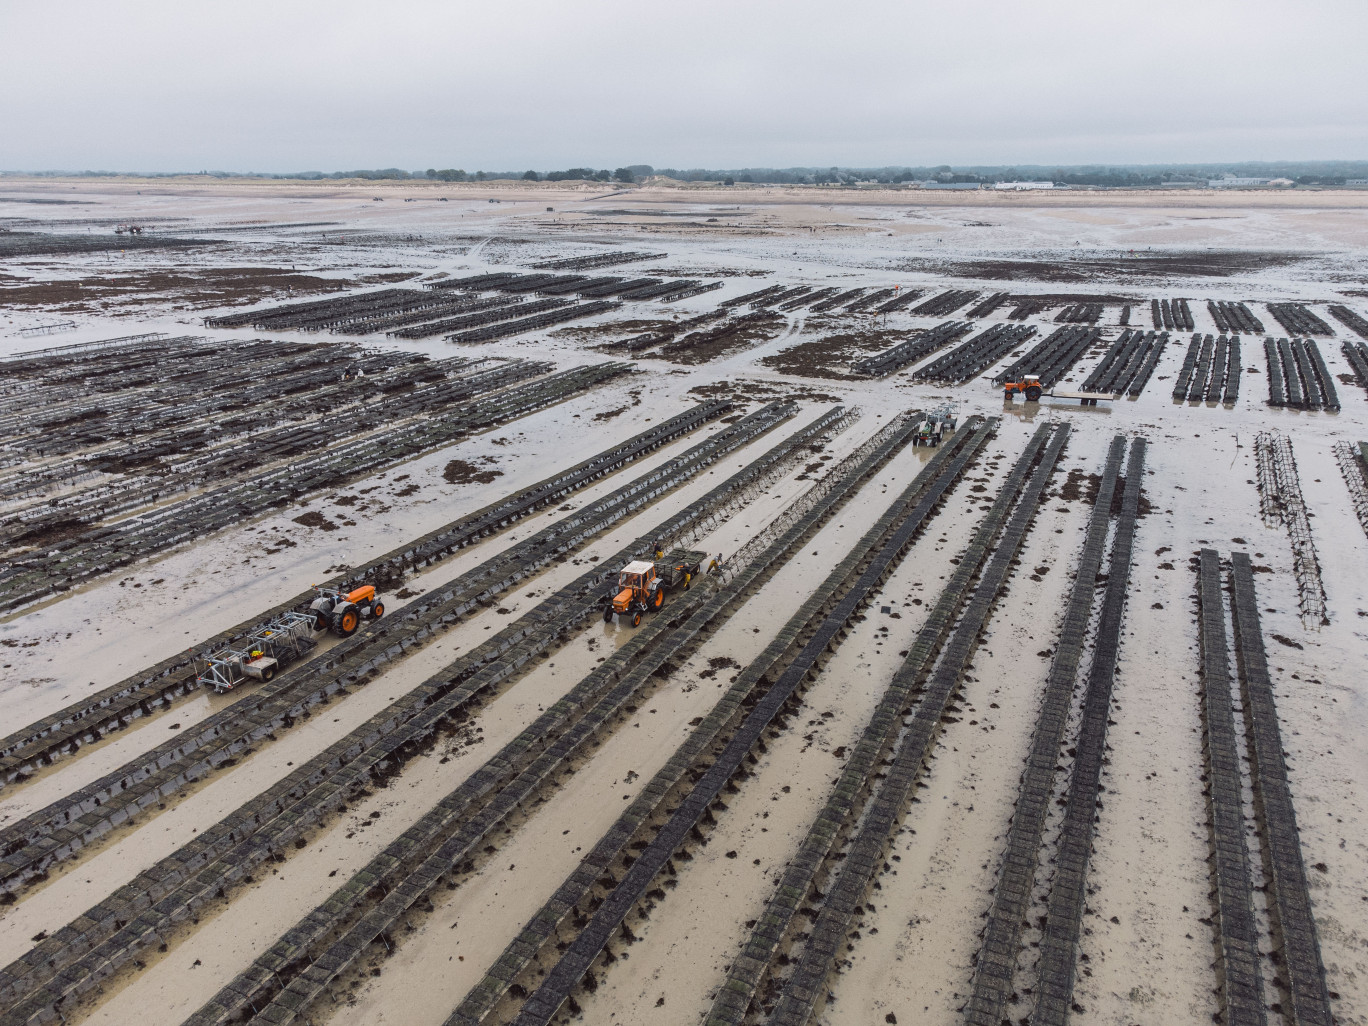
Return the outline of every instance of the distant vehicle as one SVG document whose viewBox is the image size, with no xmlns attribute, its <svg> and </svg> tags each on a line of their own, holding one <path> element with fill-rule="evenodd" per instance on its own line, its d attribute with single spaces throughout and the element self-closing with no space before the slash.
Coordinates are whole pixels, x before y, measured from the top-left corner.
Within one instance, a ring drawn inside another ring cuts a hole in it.
<svg viewBox="0 0 1368 1026">
<path fill-rule="evenodd" d="M 1010 402 L 1018 391 L 1023 394 L 1027 402 L 1038 402 L 1043 392 L 1039 377 L 1035 375 L 1024 375 L 1020 380 L 1004 382 L 1004 399 Z"/>
<path fill-rule="evenodd" d="M 918 446 L 938 446 L 945 435 L 955 432 L 957 421 L 957 416 L 952 405 L 947 404 L 932 411 L 918 424 L 912 443 Z"/>
<path fill-rule="evenodd" d="M 140 235 L 144 233 L 144 227 L 136 224 L 120 224 L 115 228 L 116 234 L 121 234 Z"/>
<path fill-rule="evenodd" d="M 1096 406 L 1099 401 L 1112 401 L 1118 399 L 1120 394 L 1054 390 L 1049 393 L 1044 393 L 1038 375 L 1024 375 L 1020 381 L 1009 381 L 1004 384 L 1004 398 L 1006 402 L 1012 402 L 1015 394 L 1020 391 L 1028 402 L 1038 402 L 1043 395 L 1059 399 L 1078 399 L 1081 405 Z"/>
</svg>

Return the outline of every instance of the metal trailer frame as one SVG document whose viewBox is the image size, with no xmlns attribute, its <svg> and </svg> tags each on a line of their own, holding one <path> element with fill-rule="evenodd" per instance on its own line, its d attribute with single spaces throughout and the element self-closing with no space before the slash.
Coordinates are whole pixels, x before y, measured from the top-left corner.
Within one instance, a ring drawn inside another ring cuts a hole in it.
<svg viewBox="0 0 1368 1026">
<path fill-rule="evenodd" d="M 274 660 L 279 668 L 283 669 L 313 648 L 314 617 L 292 611 L 281 614 L 264 623 L 239 643 L 242 647 L 226 646 L 200 656 L 207 668 L 196 676 L 199 686 L 211 686 L 216 693 L 228 692 L 253 676 L 243 668 L 252 658 L 251 652 L 257 651 Z"/>
</svg>

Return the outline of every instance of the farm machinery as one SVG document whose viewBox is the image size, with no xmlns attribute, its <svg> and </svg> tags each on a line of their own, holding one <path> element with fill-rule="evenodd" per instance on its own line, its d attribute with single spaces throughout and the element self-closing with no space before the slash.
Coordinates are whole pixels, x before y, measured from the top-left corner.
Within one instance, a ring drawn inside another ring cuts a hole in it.
<svg viewBox="0 0 1368 1026">
<path fill-rule="evenodd" d="M 314 586 L 315 596 L 306 611 L 290 611 L 275 616 L 231 644 L 205 653 L 200 658 L 205 668 L 197 676 L 198 683 L 220 693 L 231 690 L 249 680 L 270 681 L 275 675 L 303 657 L 316 646 L 315 631 L 327 631 L 344 638 L 354 634 L 364 619 L 381 617 L 386 609 L 372 584 L 346 591 Z"/>
<path fill-rule="evenodd" d="M 313 615 L 287 611 L 261 625 L 234 647 L 227 647 L 206 653 L 201 657 L 206 668 L 196 676 L 200 686 L 212 687 L 218 693 L 229 691 L 248 680 L 270 681 L 275 675 L 310 652 L 316 645 L 313 635 L 316 620 Z"/>
<path fill-rule="evenodd" d="M 655 561 L 637 560 L 630 562 L 619 572 L 615 591 L 602 597 L 603 620 L 610 623 L 615 615 L 629 617 L 633 627 L 639 626 L 646 612 L 662 609 L 669 590 L 678 589 L 688 590 L 693 577 L 699 574 L 703 553 L 678 549 L 662 554 L 658 549 Z"/>
<path fill-rule="evenodd" d="M 314 618 L 316 629 L 321 631 L 330 630 L 339 637 L 347 637 L 354 633 L 365 618 L 379 619 L 384 613 L 384 602 L 378 597 L 374 585 L 364 585 L 348 592 L 315 586 L 316 597 L 310 605 L 309 609 Z"/>
<path fill-rule="evenodd" d="M 1099 401 L 1112 401 L 1120 398 L 1120 394 L 1077 391 L 1062 391 L 1055 389 L 1045 393 L 1039 377 L 1035 375 L 1024 375 L 1018 380 L 1004 382 L 1004 401 L 1009 403 L 1013 401 L 1016 394 L 1020 392 L 1028 403 L 1039 402 L 1042 396 L 1059 399 L 1078 399 L 1082 405 L 1096 406 Z"/>
<path fill-rule="evenodd" d="M 1004 399 L 1010 402 L 1018 392 L 1024 395 L 1027 402 L 1038 402 L 1044 392 L 1038 375 L 1024 375 L 1020 380 L 1004 382 Z"/>
<path fill-rule="evenodd" d="M 918 425 L 912 443 L 917 446 L 937 446 L 946 434 L 953 433 L 957 424 L 957 416 L 953 405 L 946 404 L 930 412 Z"/>
</svg>

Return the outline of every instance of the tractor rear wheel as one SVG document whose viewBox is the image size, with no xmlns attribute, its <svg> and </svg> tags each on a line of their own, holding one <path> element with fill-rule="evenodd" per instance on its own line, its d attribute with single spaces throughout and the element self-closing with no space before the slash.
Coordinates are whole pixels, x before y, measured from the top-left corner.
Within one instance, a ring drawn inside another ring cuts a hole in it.
<svg viewBox="0 0 1368 1026">
<path fill-rule="evenodd" d="M 330 613 L 322 609 L 317 608 L 312 610 L 315 622 L 314 629 L 320 631 L 325 631 L 329 628 L 331 621 Z"/>
<path fill-rule="evenodd" d="M 662 586 L 656 590 L 652 598 L 652 604 L 653 608 L 658 610 L 663 606 L 665 598 L 665 588 Z"/>
<path fill-rule="evenodd" d="M 1039 387 L 1033 386 L 1026 389 L 1025 396 L 1026 401 L 1031 402 L 1039 402 L 1043 390 Z"/>
<path fill-rule="evenodd" d="M 355 605 L 345 604 L 333 612 L 332 625 L 333 631 L 340 637 L 347 637 L 353 634 L 359 625 L 359 611 Z"/>
</svg>

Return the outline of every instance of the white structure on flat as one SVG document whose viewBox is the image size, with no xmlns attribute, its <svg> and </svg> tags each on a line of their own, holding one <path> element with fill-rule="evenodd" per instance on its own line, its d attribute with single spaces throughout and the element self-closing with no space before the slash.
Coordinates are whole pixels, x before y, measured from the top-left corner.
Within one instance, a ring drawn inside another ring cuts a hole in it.
<svg viewBox="0 0 1368 1026">
<path fill-rule="evenodd" d="M 1029 190 L 1053 189 L 1055 187 L 1052 181 L 1041 182 L 1037 181 L 1020 181 L 1016 182 L 998 182 L 993 185 L 993 189 L 998 190 L 1022 191 Z"/>
</svg>

